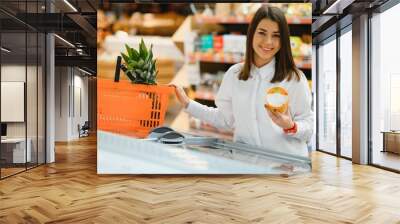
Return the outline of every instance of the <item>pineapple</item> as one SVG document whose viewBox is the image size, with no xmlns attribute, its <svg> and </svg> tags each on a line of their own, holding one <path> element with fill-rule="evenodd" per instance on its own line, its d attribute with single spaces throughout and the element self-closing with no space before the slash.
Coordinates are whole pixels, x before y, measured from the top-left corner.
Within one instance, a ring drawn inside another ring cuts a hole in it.
<svg viewBox="0 0 400 224">
<path fill-rule="evenodd" d="M 125 45 L 128 55 L 121 53 L 125 63 L 121 65 L 121 68 L 133 83 L 140 84 L 156 85 L 156 78 L 158 71 L 156 71 L 156 59 L 153 60 L 152 45 L 147 49 L 142 38 L 138 51 L 130 47 L 126 43 Z"/>
</svg>

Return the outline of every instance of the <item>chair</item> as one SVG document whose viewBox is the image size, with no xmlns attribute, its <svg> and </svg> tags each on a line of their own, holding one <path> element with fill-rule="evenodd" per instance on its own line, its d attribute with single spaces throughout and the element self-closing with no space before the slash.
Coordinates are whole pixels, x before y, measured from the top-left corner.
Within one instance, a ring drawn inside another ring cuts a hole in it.
<svg viewBox="0 0 400 224">
<path fill-rule="evenodd" d="M 89 126 L 89 121 L 85 121 L 84 125 L 83 125 L 80 127 L 79 123 L 78 126 L 79 138 L 83 137 L 87 137 L 89 134 L 90 124 Z"/>
</svg>

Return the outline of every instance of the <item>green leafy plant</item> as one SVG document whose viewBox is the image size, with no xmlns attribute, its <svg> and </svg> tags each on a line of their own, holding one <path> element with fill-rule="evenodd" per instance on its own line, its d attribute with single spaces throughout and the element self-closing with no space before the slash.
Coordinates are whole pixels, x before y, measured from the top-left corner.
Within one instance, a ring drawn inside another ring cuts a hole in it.
<svg viewBox="0 0 400 224">
<path fill-rule="evenodd" d="M 121 53 L 124 62 L 121 66 L 121 68 L 133 83 L 153 85 L 156 84 L 156 78 L 158 71 L 156 71 L 156 59 L 153 59 L 152 44 L 148 50 L 142 38 L 139 46 L 139 50 L 134 49 L 130 47 L 126 43 L 125 46 L 127 51 L 127 55 L 123 53 Z"/>
</svg>

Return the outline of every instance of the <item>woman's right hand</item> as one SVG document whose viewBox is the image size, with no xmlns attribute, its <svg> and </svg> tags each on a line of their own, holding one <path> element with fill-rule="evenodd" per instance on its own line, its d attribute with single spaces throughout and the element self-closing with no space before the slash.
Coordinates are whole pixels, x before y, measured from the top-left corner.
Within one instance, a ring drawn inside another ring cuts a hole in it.
<svg viewBox="0 0 400 224">
<path fill-rule="evenodd" d="M 175 93 L 178 99 L 178 100 L 184 108 L 188 108 L 187 107 L 189 104 L 190 100 L 189 98 L 186 94 L 182 87 L 174 85 L 175 84 L 170 84 L 170 86 L 173 86 L 175 90 Z"/>
</svg>

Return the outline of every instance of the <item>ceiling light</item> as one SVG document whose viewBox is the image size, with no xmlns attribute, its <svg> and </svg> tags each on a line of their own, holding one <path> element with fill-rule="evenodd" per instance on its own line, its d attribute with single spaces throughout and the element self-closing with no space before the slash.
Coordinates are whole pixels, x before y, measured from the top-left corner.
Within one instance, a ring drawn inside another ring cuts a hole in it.
<svg viewBox="0 0 400 224">
<path fill-rule="evenodd" d="M 337 0 L 326 9 L 324 11 L 322 14 L 324 15 L 331 14 L 342 14 L 344 9 L 346 8 L 354 2 L 356 0 Z"/>
<path fill-rule="evenodd" d="M 89 72 L 78 67 L 78 71 L 79 70 L 84 73 L 89 75 L 89 76 L 93 75 L 93 74 Z"/>
<path fill-rule="evenodd" d="M 78 55 L 87 55 L 84 51 L 83 49 L 79 48 L 77 48 L 76 51 Z"/>
<path fill-rule="evenodd" d="M 2 52 L 3 51 L 7 53 L 10 53 L 12 51 L 6 48 L 2 47 L 0 48 Z"/>
<path fill-rule="evenodd" d="M 74 45 L 65 39 L 56 34 L 53 35 L 68 45 L 74 48 L 75 48 L 75 45 Z"/>
<path fill-rule="evenodd" d="M 68 5 L 73 11 L 78 12 L 78 10 L 69 2 L 67 1 L 69 0 L 64 0 L 64 3 Z"/>
</svg>

